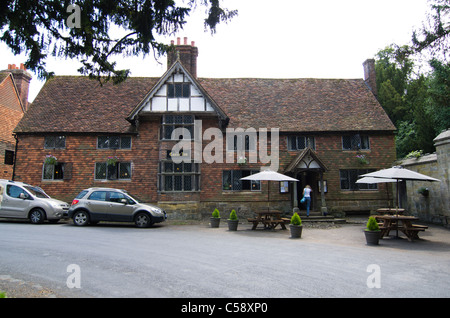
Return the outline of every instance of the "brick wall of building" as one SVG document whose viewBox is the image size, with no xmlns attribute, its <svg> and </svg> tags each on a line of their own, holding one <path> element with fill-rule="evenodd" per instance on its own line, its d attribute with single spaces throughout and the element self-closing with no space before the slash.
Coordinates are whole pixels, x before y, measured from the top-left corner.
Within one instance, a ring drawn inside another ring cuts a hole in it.
<svg viewBox="0 0 450 318">
<path fill-rule="evenodd" d="M 260 170 L 261 163 L 248 163 L 242 167 L 235 163 L 224 163 L 201 164 L 201 192 L 158 192 L 158 162 L 165 157 L 167 152 L 176 142 L 159 140 L 160 120 L 155 118 L 140 122 L 138 135 L 132 136 L 132 149 L 103 150 L 97 148 L 97 135 L 66 135 L 66 149 L 56 150 L 44 149 L 44 136 L 20 135 L 16 173 L 16 180 L 40 186 L 50 195 L 69 202 L 84 188 L 99 186 L 122 188 L 148 202 L 158 203 L 169 211 L 175 218 L 189 218 L 208 217 L 217 206 L 226 216 L 232 208 L 241 210 L 241 215 L 249 214 L 256 209 L 267 206 L 267 182 L 261 182 L 261 191 L 223 191 L 222 186 L 222 170 Z M 341 133 L 315 134 L 316 153 L 328 169 L 324 174 L 328 190 L 325 197 L 329 212 L 338 212 L 368 210 L 388 205 L 386 185 L 380 183 L 378 190 L 352 191 L 340 189 L 339 169 L 378 169 L 390 167 L 395 160 L 394 136 L 390 134 L 370 134 L 370 150 L 360 151 L 342 151 Z M 94 181 L 95 162 L 105 161 L 108 156 L 117 156 L 120 161 L 132 162 L 132 180 Z M 43 160 L 48 153 L 54 155 L 59 161 L 72 164 L 72 171 L 70 180 L 42 181 Z M 292 187 L 290 193 L 280 193 L 279 182 L 271 182 L 270 196 L 271 206 L 288 212 L 292 210 Z M 299 151 L 288 151 L 286 135 L 280 134 L 280 173 L 298 155 Z M 218 127 L 218 118 L 203 119 L 203 131 L 210 127 Z M 359 153 L 365 153 L 370 163 L 362 167 L 354 157 Z M 315 199 L 315 209 L 320 208 L 320 198 L 317 184 L 313 184 Z M 203 139 L 203 148 L 212 141 Z M 318 175 L 313 175 L 311 180 L 317 181 Z M 226 154 L 225 145 L 222 152 Z"/>
</svg>

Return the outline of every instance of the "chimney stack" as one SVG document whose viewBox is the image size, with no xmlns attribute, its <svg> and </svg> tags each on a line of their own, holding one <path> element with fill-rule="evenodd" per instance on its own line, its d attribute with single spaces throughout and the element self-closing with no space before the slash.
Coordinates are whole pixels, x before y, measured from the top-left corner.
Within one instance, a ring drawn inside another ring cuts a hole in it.
<svg viewBox="0 0 450 318">
<path fill-rule="evenodd" d="M 195 45 L 195 42 L 193 41 L 188 45 L 188 38 L 184 36 L 184 42 L 181 46 L 181 40 L 178 36 L 177 40 L 177 44 L 175 47 L 175 49 L 168 52 L 167 61 L 167 67 L 170 68 L 177 60 L 179 58 L 184 67 L 188 70 L 190 74 L 196 78 L 197 76 L 197 63 L 198 49 Z M 174 45 L 174 41 L 172 39 L 171 44 Z"/>
<path fill-rule="evenodd" d="M 375 60 L 373 59 L 368 59 L 363 63 L 364 73 L 364 80 L 366 84 L 372 92 L 377 99 L 377 88 L 376 81 L 375 64 Z"/>
<path fill-rule="evenodd" d="M 15 84 L 25 112 L 28 108 L 28 100 L 29 88 L 30 82 L 32 78 L 31 74 L 27 72 L 25 65 L 22 62 L 18 68 L 15 64 L 8 64 L 8 69 L 5 71 L 12 73 Z"/>
</svg>

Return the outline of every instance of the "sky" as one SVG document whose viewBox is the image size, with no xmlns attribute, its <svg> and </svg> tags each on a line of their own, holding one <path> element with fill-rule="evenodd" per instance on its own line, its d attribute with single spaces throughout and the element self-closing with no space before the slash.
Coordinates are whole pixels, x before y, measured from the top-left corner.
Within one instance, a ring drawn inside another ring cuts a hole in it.
<svg viewBox="0 0 450 318">
<path fill-rule="evenodd" d="M 425 20 L 428 9 L 427 0 L 325 0 L 318 1 L 306 0 L 222 0 L 222 7 L 239 10 L 239 14 L 226 24 L 220 24 L 214 35 L 204 29 L 203 20 L 206 16 L 204 7 L 197 8 L 188 19 L 187 25 L 176 35 L 160 39 L 168 44 L 178 37 L 188 37 L 188 43 L 194 41 L 199 50 L 197 71 L 198 77 L 233 78 L 363 78 L 363 70 L 362 63 L 368 58 L 373 58 L 379 50 L 393 43 L 400 45 L 409 44 L 413 30 L 419 28 Z M 141 57 L 117 57 L 118 68 L 131 69 L 131 76 L 159 77 L 166 71 L 166 57 L 161 57 L 157 62 L 152 55 Z M 79 75 L 76 70 L 82 65 L 77 61 L 49 57 L 47 61 L 47 69 L 58 75 Z M 15 56 L 4 43 L 0 43 L 0 69 L 6 69 L 8 64 L 23 64 L 27 59 L 25 55 Z M 30 86 L 29 101 L 32 102 L 44 83 L 34 73 Z"/>
</svg>

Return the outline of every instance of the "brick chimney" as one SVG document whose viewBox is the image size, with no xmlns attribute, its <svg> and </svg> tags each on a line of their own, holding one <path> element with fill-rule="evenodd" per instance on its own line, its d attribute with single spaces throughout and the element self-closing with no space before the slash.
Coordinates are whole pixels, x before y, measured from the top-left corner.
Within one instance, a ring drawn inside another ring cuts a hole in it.
<svg viewBox="0 0 450 318">
<path fill-rule="evenodd" d="M 363 63 L 364 73 L 364 80 L 366 84 L 372 92 L 377 99 L 377 88 L 376 81 L 375 64 L 375 60 L 373 59 L 368 59 Z"/>
<path fill-rule="evenodd" d="M 27 72 L 25 65 L 22 62 L 18 68 L 15 64 L 8 64 L 8 69 L 5 71 L 12 73 L 16 87 L 18 91 L 24 110 L 27 111 L 29 103 L 28 102 L 29 86 L 32 78 L 31 74 Z"/>
<path fill-rule="evenodd" d="M 174 50 L 169 51 L 167 57 L 167 67 L 170 68 L 176 61 L 178 57 L 183 65 L 189 72 L 192 76 L 197 77 L 197 63 L 198 49 L 195 45 L 195 43 L 193 40 L 189 45 L 187 37 L 184 37 L 184 42 L 185 43 L 181 44 L 181 40 L 178 36 L 177 43 Z M 172 39 L 171 44 L 174 45 L 174 41 Z"/>
</svg>

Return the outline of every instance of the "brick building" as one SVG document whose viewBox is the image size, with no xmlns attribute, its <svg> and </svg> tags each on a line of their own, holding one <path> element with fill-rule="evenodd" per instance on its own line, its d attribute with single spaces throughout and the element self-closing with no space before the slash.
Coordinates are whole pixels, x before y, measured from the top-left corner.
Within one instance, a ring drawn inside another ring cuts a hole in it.
<svg viewBox="0 0 450 318">
<path fill-rule="evenodd" d="M 28 106 L 28 98 L 29 84 L 31 80 L 31 76 L 26 70 L 25 66 L 22 63 L 19 68 L 15 64 L 10 64 L 7 69 L 0 72 L 0 179 L 12 179 L 13 175 L 13 167 L 16 141 L 13 135 L 13 130 L 21 119 Z"/>
<path fill-rule="evenodd" d="M 287 212 L 298 206 L 303 187 L 308 183 L 313 189 L 312 209 L 327 212 L 370 210 L 388 204 L 386 185 L 355 185 L 358 174 L 389 167 L 395 161 L 394 126 L 375 98 L 373 60 L 364 63 L 365 79 L 321 79 L 199 78 L 196 71 L 198 49 L 185 40 L 184 44 L 177 43 L 176 50 L 168 55 L 168 70 L 160 77 L 130 78 L 118 85 L 107 83 L 102 85 L 83 76 L 57 76 L 47 81 L 31 107 L 15 129 L 19 141 L 16 168 L 16 179 L 41 186 L 51 195 L 70 202 L 81 189 L 94 186 L 105 186 L 125 189 L 145 201 L 161 205 L 173 218 L 195 218 L 209 216 L 216 206 L 226 216 L 233 207 L 243 216 L 267 204 Z M 297 178 L 301 182 L 288 184 L 271 182 L 269 199 L 267 182 L 246 182 L 238 179 L 260 170 L 264 166 L 274 168 L 280 172 Z M 57 164 L 47 164 L 43 161 L 49 155 L 57 157 Z"/>
</svg>

